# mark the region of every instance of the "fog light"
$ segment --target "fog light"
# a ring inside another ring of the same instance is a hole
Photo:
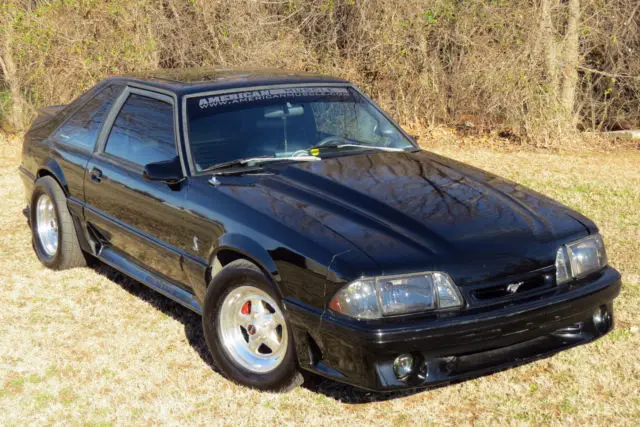
[[[400,379],[403,379],[410,375],[414,368],[414,359],[412,355],[408,354],[402,354],[395,359],[393,363],[393,367],[395,375]]]
[[[595,327],[600,331],[604,331],[610,327],[611,317],[605,305],[601,307],[597,308],[594,313],[592,318]]]
[[[603,313],[601,308],[596,309],[596,310],[593,315],[593,322],[596,327],[601,327],[604,322],[604,318]]]

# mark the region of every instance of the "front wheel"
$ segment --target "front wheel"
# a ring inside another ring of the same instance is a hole
[[[302,377],[298,370],[291,331],[288,325],[277,297],[271,284],[257,266],[245,260],[238,260],[227,265],[215,278],[208,288],[204,306],[203,325],[206,341],[215,363],[227,377],[243,385],[263,390],[280,391],[287,391],[302,383]]]

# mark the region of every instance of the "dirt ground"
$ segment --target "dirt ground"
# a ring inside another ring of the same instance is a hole
[[[559,200],[597,221],[607,244],[610,262],[623,273],[623,290],[616,302],[616,329],[601,340],[522,367],[438,389],[398,395],[374,395],[326,380],[316,380],[285,395],[252,391],[229,382],[216,372],[205,347],[199,316],[105,266],[56,272],[43,268],[31,250],[29,229],[21,212],[24,206],[23,188],[16,169],[19,163],[19,141],[0,141],[0,425],[49,424],[206,424],[242,425],[271,424],[341,425],[376,424],[386,425],[445,424],[541,424],[640,425],[640,242],[640,152],[569,154],[504,152],[483,148],[440,148],[436,151],[512,179]]]

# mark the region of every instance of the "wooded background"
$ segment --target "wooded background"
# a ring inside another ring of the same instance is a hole
[[[272,67],[324,73],[350,79],[363,88],[398,120],[411,126],[456,125],[516,138],[535,144],[549,144],[570,132],[640,127],[640,0],[271,0],[49,0],[3,0],[0,11],[0,121],[6,129],[21,129],[28,125],[39,106],[66,103],[105,76],[159,68],[186,67]]]

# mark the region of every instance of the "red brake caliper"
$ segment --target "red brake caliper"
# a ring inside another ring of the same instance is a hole
[[[241,309],[241,313],[244,315],[246,315],[250,314],[251,308],[251,303],[252,302],[248,301],[244,303]]]

